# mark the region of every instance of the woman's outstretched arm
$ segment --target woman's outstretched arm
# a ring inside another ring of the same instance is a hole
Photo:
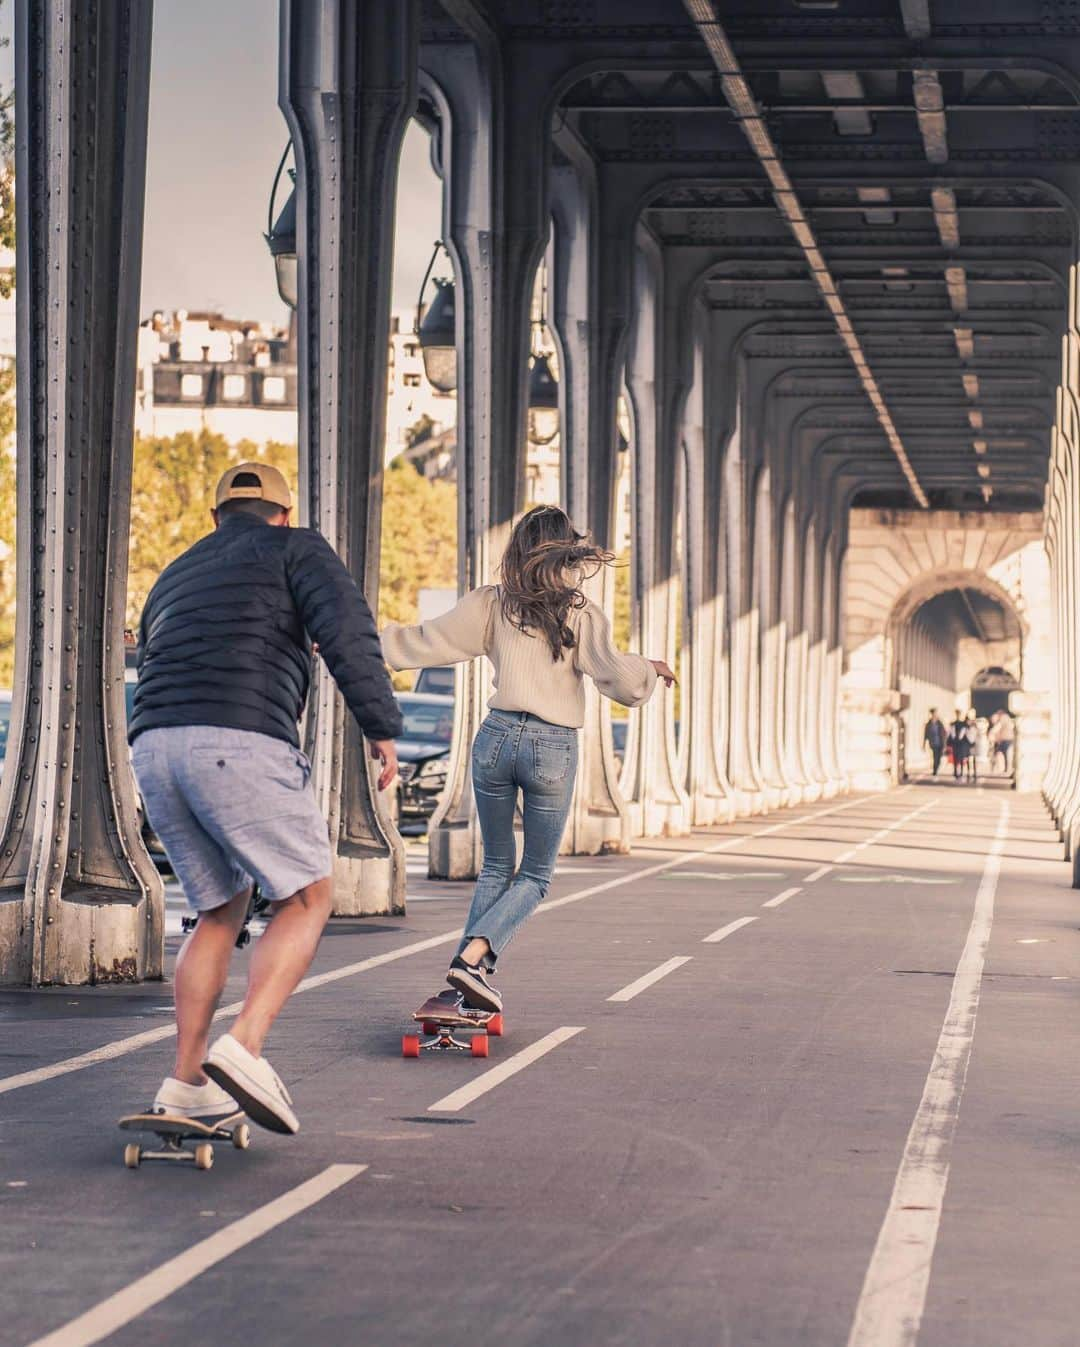
[[[409,626],[390,622],[380,634],[383,653],[387,664],[395,671],[441,666],[462,662],[486,653],[492,605],[495,600],[494,586],[483,586],[463,596],[452,610],[433,620]]]

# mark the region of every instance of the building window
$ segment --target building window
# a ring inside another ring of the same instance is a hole
[[[186,398],[203,398],[203,375],[188,373],[181,376],[181,397]]]
[[[416,388],[420,387],[421,381],[421,376],[417,373],[405,373],[403,376],[403,382],[406,387],[411,387]]]
[[[286,380],[280,376],[268,376],[263,379],[262,388],[263,402],[284,402],[286,395]]]
[[[223,395],[226,400],[234,401],[244,399],[246,387],[245,376],[238,374],[228,374],[224,376],[223,387]]]
[[[410,357],[416,357],[419,348],[415,342],[409,342],[404,345],[403,350],[405,356]]]

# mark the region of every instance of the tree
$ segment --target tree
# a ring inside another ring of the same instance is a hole
[[[297,447],[273,442],[258,447],[248,441],[232,445],[221,435],[204,430],[196,434],[186,432],[167,438],[136,438],[134,450],[127,612],[127,625],[136,626],[151,587],[164,567],[213,528],[209,513],[218,479],[228,467],[253,457],[279,467],[295,486],[297,467]]]
[[[397,459],[384,472],[378,617],[380,628],[390,621],[413,623],[417,621],[419,592],[423,587],[455,589],[457,581],[457,496],[455,484],[444,480],[428,480],[402,459]],[[399,686],[412,686],[412,674],[394,679]]]

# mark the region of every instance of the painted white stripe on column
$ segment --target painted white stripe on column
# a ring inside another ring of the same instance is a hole
[[[34,1341],[29,1347],[90,1347],[117,1331],[224,1259],[326,1197],[365,1170],[366,1164],[333,1164],[318,1175],[189,1248],[62,1327]]]
[[[676,956],[621,989],[606,999],[610,1002],[628,1002],[640,993],[683,965],[690,961],[690,956]]]
[[[768,900],[762,903],[762,907],[771,908],[778,907],[792,897],[802,892],[802,886],[796,886],[788,889]]]
[[[888,1208],[867,1270],[847,1347],[912,1347],[919,1335],[948,1178],[952,1145],[971,1052],[986,952],[991,932],[995,897],[1009,817],[1009,804],[1003,804],[977,893],[971,925],[954,978],[950,1001],[921,1100],[910,1130]]]
[[[497,1066],[483,1073],[467,1085],[444,1097],[428,1108],[428,1112],[455,1112],[545,1055],[561,1044],[584,1030],[584,1026],[564,1026],[550,1033]]]
[[[723,940],[740,929],[757,920],[754,916],[738,918],[703,938],[702,943],[717,943]]]

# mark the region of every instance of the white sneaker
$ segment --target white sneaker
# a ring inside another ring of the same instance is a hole
[[[291,1107],[291,1099],[283,1084],[265,1058],[257,1058],[229,1034],[224,1034],[212,1045],[203,1066],[208,1076],[226,1090],[252,1121],[267,1129],[281,1133],[294,1134],[299,1131],[299,1122]]]
[[[208,1081],[201,1085],[194,1085],[172,1077],[166,1077],[158,1091],[153,1103],[152,1112],[205,1121],[209,1121],[234,1115],[239,1110],[236,1101],[223,1089],[212,1081]]]

